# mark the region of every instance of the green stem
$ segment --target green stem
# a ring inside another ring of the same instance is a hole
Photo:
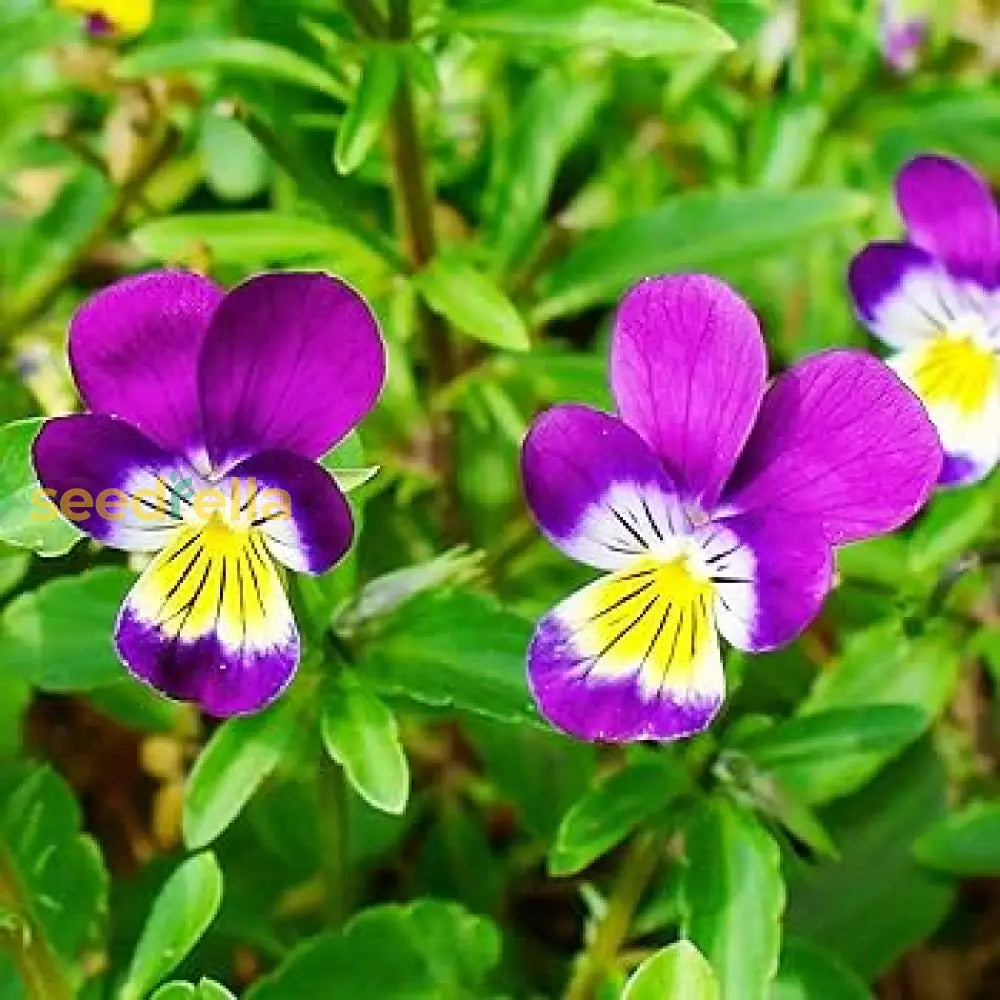
[[[358,24],[365,32],[373,37],[382,37],[386,34],[387,26],[381,13],[371,0],[343,0],[343,4]]]
[[[2,846],[0,846],[0,909],[4,914],[4,921],[0,929],[0,947],[9,953],[23,983],[29,1000],[73,1000],[76,994],[67,980],[58,960],[51,950],[42,930],[32,915],[16,875]]]
[[[605,913],[597,927],[590,945],[580,958],[564,996],[564,1000],[592,1000],[606,975],[614,966],[618,955],[627,938],[630,926],[643,895],[658,864],[661,852],[658,840],[652,833],[639,834],[632,843],[624,860]]]
[[[324,754],[319,766],[319,832],[322,872],[328,920],[333,927],[340,927],[350,913],[350,869],[348,848],[347,809],[347,784],[343,768]]]

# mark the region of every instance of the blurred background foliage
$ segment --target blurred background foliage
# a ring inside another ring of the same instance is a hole
[[[792,647],[767,657],[728,656],[729,706],[711,732],[676,747],[592,748],[551,733],[530,706],[522,661],[534,618],[585,577],[538,538],[518,497],[517,446],[534,411],[561,399],[608,406],[604,359],[609,307],[642,274],[708,269],[729,279],[760,311],[774,370],[827,345],[867,344],[845,297],[845,265],[866,239],[899,231],[890,191],[895,170],[916,151],[955,153],[1000,182],[1000,10],[994,0],[908,4],[932,24],[913,73],[895,73],[881,54],[879,6],[864,0],[700,0],[684,8],[622,0],[158,0],[150,30],[130,41],[88,40],[79,17],[38,0],[0,2],[0,814],[0,999],[163,1000],[545,997],[713,1000],[989,1000],[1000,994],[998,481],[939,497],[907,532],[842,552],[839,583],[818,623]],[[390,383],[373,417],[326,460],[351,492],[363,528],[346,563],[295,592],[308,653],[292,691],[264,715],[220,724],[156,697],[128,678],[109,645],[115,614],[136,569],[59,522],[31,522],[29,448],[40,419],[78,406],[65,362],[66,323],[83,296],[125,274],[162,265],[193,267],[231,284],[262,268],[322,268],[349,278],[374,304],[390,348]]]

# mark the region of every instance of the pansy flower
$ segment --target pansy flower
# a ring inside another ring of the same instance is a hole
[[[714,718],[724,698],[724,681],[718,632],[737,649],[767,651],[792,640],[814,619],[832,583],[833,547],[891,530],[909,519],[926,500],[942,464],[939,441],[918,399],[884,364],[863,352],[830,349],[798,364],[766,387],[766,351],[754,313],[730,288],[710,276],[670,276],[645,280],[629,292],[617,311],[611,346],[610,381],[618,416],[577,405],[559,405],[536,418],[523,447],[522,470],[527,501],[543,533],[566,555],[608,574],[570,596],[539,621],[528,655],[529,684],[540,710],[556,726],[585,741],[669,740],[699,732]]]
[[[55,418],[45,424],[34,445],[34,462],[41,484],[62,508],[81,511],[77,525],[104,545],[132,552],[157,553],[125,599],[115,631],[116,650],[134,675],[170,697],[196,702],[214,716],[254,712],[273,700],[290,683],[299,659],[299,638],[279,568],[314,574],[330,569],[348,550],[354,533],[350,509],[338,486],[316,460],[353,428],[375,403],[385,376],[384,348],[375,318],[363,299],[343,282],[320,273],[265,274],[251,279],[226,294],[205,277],[163,270],[127,279],[91,297],[74,316],[69,335],[70,364],[88,413]]]
[[[920,52],[926,43],[929,32],[928,11],[915,8],[911,0],[882,0],[879,10],[881,46],[884,58],[897,73],[910,73],[916,68]]]
[[[888,362],[923,400],[940,435],[946,456],[941,479],[942,485],[964,485],[986,477],[1000,459],[1000,217],[988,186],[972,169],[952,159],[926,154],[909,161],[897,178],[896,197],[907,231],[906,241],[870,243],[852,262],[848,281],[862,322],[895,352]]]
[[[153,0],[58,0],[59,6],[64,9],[78,12],[85,16],[87,29],[90,34],[96,37],[119,35],[129,37],[139,35],[150,26],[153,16]]]

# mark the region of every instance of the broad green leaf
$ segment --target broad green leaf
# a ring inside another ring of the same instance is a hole
[[[496,347],[518,351],[527,350],[530,345],[527,329],[518,311],[505,294],[492,280],[469,264],[450,257],[437,257],[413,279],[415,286],[432,310],[445,318],[460,331],[477,340]]]
[[[680,941],[663,949],[642,963],[629,980],[620,1000],[721,1000],[719,985],[711,966],[698,949],[690,941]]]
[[[261,193],[267,185],[272,173],[270,161],[263,147],[242,122],[230,116],[209,113],[203,120],[200,137],[200,149],[207,184],[221,200],[236,202],[245,201]]]
[[[36,686],[48,691],[79,691],[116,683],[124,677],[124,669],[114,649],[112,638],[121,604],[135,578],[129,571],[114,566],[85,571],[77,576],[52,579],[35,591],[22,594],[11,602],[0,617],[0,660],[4,668]]]
[[[352,786],[374,808],[393,814],[401,814],[405,809],[409,793],[409,766],[399,736],[395,717],[392,710],[355,677],[342,673],[327,684],[324,692],[321,719],[321,733],[327,751],[333,760],[342,765]]]
[[[593,0],[584,4],[574,0],[491,0],[458,10],[451,19],[450,28],[481,36],[505,39],[512,44],[531,42],[560,47],[593,45],[611,49],[636,58],[652,56],[677,57],[726,52],[734,49],[734,43],[724,31],[694,11],[671,4],[659,4],[651,0]]]
[[[781,922],[785,899],[778,846],[768,832],[752,815],[723,799],[707,801],[686,836],[688,866],[683,876],[684,928],[687,936],[708,958],[718,978],[722,1000],[766,1000],[777,969],[781,942]]]
[[[340,174],[349,174],[361,166],[380,137],[397,89],[399,74],[397,55],[389,48],[372,48],[366,57],[358,87],[338,130],[333,159]]]
[[[421,594],[398,609],[385,623],[366,648],[361,672],[378,690],[438,706],[446,705],[513,722],[540,724],[526,685],[524,659],[532,628],[529,621],[505,609],[489,597],[472,591],[457,590]]]
[[[541,300],[531,318],[538,324],[615,300],[629,286],[644,275],[682,271],[711,271],[745,262],[757,265],[765,255],[786,253],[789,247],[819,233],[839,231],[870,212],[870,198],[857,192],[839,190],[790,192],[746,191],[723,193],[700,191],[680,194],[647,213],[624,220],[607,229],[589,234],[540,281]]]
[[[170,261],[183,259],[196,251],[206,249],[218,262],[235,264],[264,263],[276,264],[313,261],[352,280],[381,280],[387,272],[384,261],[351,231],[311,219],[263,211],[177,215],[152,221],[133,231],[132,239],[143,253],[160,260]]]
[[[926,737],[856,794],[831,805],[822,816],[841,854],[837,860],[793,866],[789,873],[789,903],[786,923],[790,933],[816,943],[868,981],[892,965],[898,956],[934,932],[950,908],[954,890],[950,883],[918,866],[912,855],[912,843],[932,824],[946,813],[946,776],[944,766]]]
[[[199,941],[215,918],[222,900],[223,886],[222,873],[213,854],[205,851],[188,859],[177,868],[164,885],[156,899],[133,955],[127,976],[119,995],[121,1000],[143,1000],[153,988],[179,964]]]
[[[339,100],[348,99],[347,88],[335,77],[309,60],[286,48],[260,40],[245,38],[195,38],[161,45],[140,47],[115,63],[115,75],[120,79],[129,80],[170,73],[207,69],[226,70],[256,79],[267,78],[315,90]]]
[[[907,635],[901,622],[889,620],[850,635],[840,658],[823,670],[800,710],[801,714],[812,714],[837,708],[853,708],[866,705],[912,705],[923,711],[928,720],[936,718],[948,703],[957,681],[960,668],[960,644],[945,631],[932,631],[916,636]]]
[[[31,450],[35,437],[45,421],[41,418],[33,418],[8,424],[0,429],[0,541],[34,551],[43,556],[64,555],[82,536],[78,529],[60,515],[51,501],[43,494],[32,464]]]
[[[973,803],[939,821],[923,833],[915,845],[915,856],[924,865],[946,873],[969,877],[997,875],[1000,871],[1000,801]]]
[[[376,997],[380,1000],[463,1000],[494,995],[486,986],[487,978],[500,958],[500,935],[490,921],[471,915],[455,904],[421,899],[407,906],[387,905],[371,908],[354,917],[343,931],[329,931],[313,939],[296,950],[272,973],[259,981],[246,993],[246,1000],[316,1000],[317,983],[336,983],[338,995],[345,997]]]
[[[769,1000],[873,1000],[872,994],[858,976],[822,950],[803,942],[794,939],[786,940],[782,953],[778,976],[772,987]]]
[[[234,995],[225,987],[213,980],[203,979],[196,986],[185,982],[173,982],[162,985],[153,995],[151,1000],[235,1000]]]
[[[851,792],[865,783],[889,760],[897,755],[925,731],[929,721],[924,712],[912,705],[876,705],[829,710],[791,719],[741,740],[739,746],[760,767],[773,774],[783,788],[807,804],[818,804]]]
[[[230,825],[266,777],[273,771],[292,742],[297,730],[297,707],[287,695],[262,713],[227,720],[217,729],[197,760],[186,784],[182,822],[185,842],[190,849],[200,849],[214,840]]]
[[[53,770],[44,766],[20,763],[0,771],[0,910],[3,922],[24,934],[39,938],[40,947],[54,951],[53,959],[66,966],[73,966],[96,936],[97,926],[107,907],[107,879],[98,845],[91,837],[81,832],[82,812],[71,790]]]
[[[497,258],[501,271],[518,263],[543,215],[562,160],[593,119],[607,88],[602,79],[582,79],[565,67],[551,66],[541,71],[519,105],[510,133],[502,148],[494,180],[485,200],[484,219],[485,241]]]
[[[574,874],[620,843],[641,823],[670,805],[688,788],[685,771],[672,758],[664,757],[662,761],[640,761],[617,772],[583,795],[571,808],[561,822],[549,858],[549,870],[552,875],[559,876]]]

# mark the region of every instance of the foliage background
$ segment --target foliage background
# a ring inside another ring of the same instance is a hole
[[[159,0],[152,29],[127,45],[89,43],[77,18],[37,0],[3,0],[0,11],[0,585],[0,999],[189,1000],[350,998],[617,997],[636,964],[682,937],[699,947],[667,950],[632,983],[630,997],[751,1000],[983,1000],[1000,993],[1000,784],[997,773],[1000,642],[996,581],[998,482],[939,497],[907,532],[842,552],[839,584],[818,623],[795,645],[773,656],[728,656],[729,707],[710,733],[677,747],[592,748],[554,735],[532,711],[522,663],[533,619],[586,578],[539,539],[519,499],[516,451],[531,415],[548,402],[576,399],[608,407],[604,353],[609,305],[641,274],[708,269],[730,279],[760,312],[775,369],[828,344],[867,344],[845,297],[845,264],[866,239],[897,232],[890,182],[908,155],[929,149],[961,155],[1000,181],[999,14],[992,0],[941,3],[918,72],[898,77],[882,61],[875,4],[854,0],[708,0],[690,5],[705,19],[623,0]],[[327,460],[348,480],[363,529],[346,564],[294,594],[309,650],[293,691],[265,715],[220,725],[155,697],[127,677],[109,646],[114,616],[135,569],[56,522],[42,531],[26,517],[33,476],[26,455],[40,418],[78,405],[65,365],[66,322],[82,296],[126,273],[166,264],[197,268],[231,284],[261,268],[321,267],[349,278],[372,300],[391,348],[391,380],[375,414]]]

